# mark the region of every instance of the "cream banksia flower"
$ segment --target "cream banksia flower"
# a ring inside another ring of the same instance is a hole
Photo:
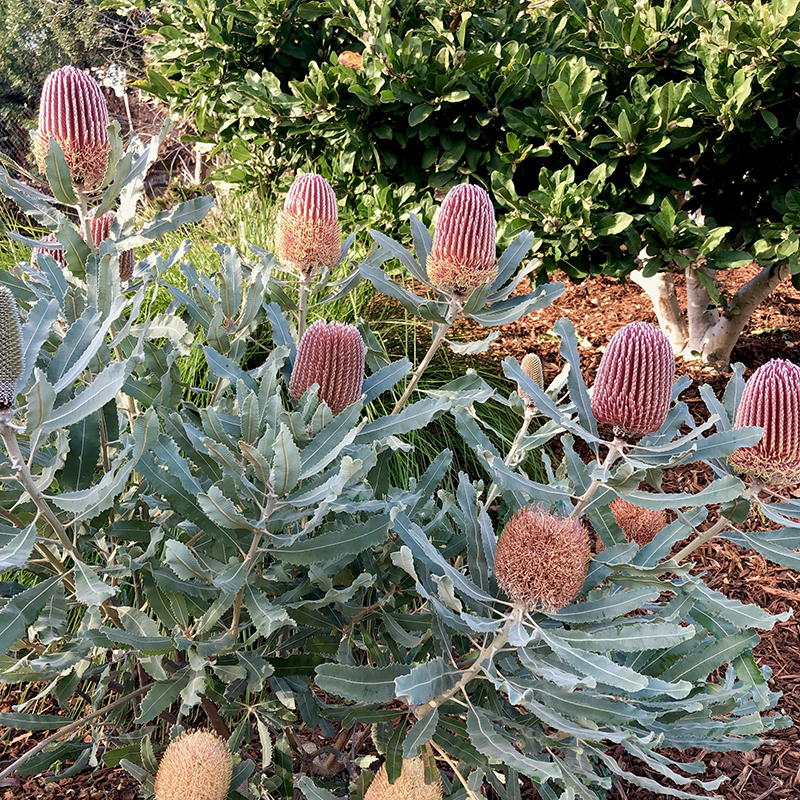
[[[469,184],[460,184],[449,191],[440,207],[435,229],[432,248],[427,260],[427,272],[431,283],[444,292],[468,297],[478,286],[488,281],[493,281],[497,275],[496,256],[496,227],[494,210],[490,196],[483,188]]]
[[[615,434],[624,438],[652,433],[660,429],[665,419],[670,404],[675,372],[675,360],[670,341],[659,328],[649,323],[635,322],[626,325],[615,333],[611,339],[601,360],[591,397],[591,409],[598,422],[614,425]]]
[[[111,226],[116,218],[116,213],[113,211],[109,211],[95,219],[93,212],[90,212],[89,219],[93,243],[95,247],[99,247],[102,242],[109,238]],[[128,250],[123,252],[119,253],[119,270],[120,280],[124,281],[128,280],[132,277],[134,269],[134,250]]]
[[[38,129],[34,134],[34,154],[40,170],[45,171],[45,158],[51,139],[57,141],[63,151],[74,184],[83,186],[89,192],[99,186],[105,174],[110,148],[108,133],[109,117],[107,105],[100,86],[88,73],[71,66],[66,66],[53,71],[45,80],[41,98]]]
[[[589,541],[587,532],[578,520],[549,513],[539,506],[533,505],[519,510],[506,524],[500,536],[495,553],[495,573],[499,585],[513,601],[531,608],[536,607],[553,611],[567,606],[580,592],[588,571]]]
[[[336,415],[360,397],[364,374],[366,348],[359,332],[354,326],[340,323],[319,320],[310,326],[301,338],[289,386],[290,395],[297,401],[314,383],[319,385],[318,399],[325,402]]]
[[[296,178],[289,190],[282,210],[278,215],[275,239],[275,254],[281,263],[311,278],[323,267],[331,268],[339,262],[341,251],[341,231],[338,220],[337,202],[333,189],[324,177],[308,172]]]
[[[0,410],[6,410],[11,407],[16,396],[16,384],[22,375],[23,365],[23,356],[21,342],[21,332],[18,309],[14,298],[10,290],[5,287],[0,287]]]
[[[225,800],[229,792],[233,766],[231,755],[224,741],[216,735],[206,730],[183,734],[169,745],[162,758],[155,780],[154,792],[156,800]]]
[[[736,471],[771,485],[779,485],[800,482],[800,367],[786,360],[773,359],[756,370],[746,382],[736,417],[734,428],[753,426],[764,428],[764,435],[755,446],[739,448],[729,455],[729,461]]]
[[[425,783],[425,762],[420,756],[410,759],[403,759],[400,777],[393,784],[389,783],[385,763],[380,769],[364,796],[364,800],[441,800],[443,796],[443,788],[439,776],[433,784]]]
[[[641,547],[652,541],[655,537],[665,526],[667,521],[665,510],[650,510],[638,507],[621,498],[617,498],[610,504],[610,508],[617,522],[629,542],[634,541]]]
[[[524,356],[520,366],[522,370],[539,388],[544,389],[544,381],[542,365],[540,357],[533,353],[529,353]],[[534,406],[534,402],[532,398],[520,389],[519,392],[521,398],[530,406]]]

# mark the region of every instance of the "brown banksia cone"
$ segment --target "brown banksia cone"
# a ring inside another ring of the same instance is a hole
[[[603,354],[592,392],[591,403],[592,412],[599,422],[613,425],[615,434],[624,438],[657,432],[663,424],[669,408],[675,373],[675,360],[670,342],[659,328],[649,323],[635,322],[626,325],[615,333]]]
[[[94,217],[93,212],[90,212],[89,219],[93,243],[96,248],[105,240],[109,238],[111,226],[116,218],[116,213],[113,211],[109,211],[97,218]],[[119,273],[121,281],[127,281],[132,277],[134,269],[134,250],[128,250],[123,252],[119,253]]]
[[[506,524],[500,536],[495,553],[495,573],[499,585],[513,601],[531,608],[536,607],[552,611],[565,607],[575,599],[582,587],[588,571],[589,541],[587,532],[578,520],[550,513],[539,506],[533,505],[519,510]]]
[[[443,292],[468,296],[481,284],[495,279],[497,275],[496,256],[496,228],[494,208],[489,194],[480,187],[469,184],[460,184],[449,191],[442,202],[436,224],[432,248],[427,260],[427,272],[431,283]]]
[[[364,374],[366,348],[359,332],[353,325],[318,320],[309,327],[301,338],[289,386],[290,395],[297,401],[314,383],[319,385],[318,399],[325,401],[333,413],[337,414],[360,398]]]
[[[729,461],[737,472],[770,485],[781,485],[800,482],[800,367],[786,360],[773,359],[756,370],[747,381],[737,413],[734,428],[753,426],[764,428],[764,435],[755,446],[739,448],[729,455]]]
[[[288,192],[283,209],[278,215],[275,239],[275,254],[281,263],[311,278],[323,267],[331,268],[339,262],[341,251],[341,230],[339,225],[336,199],[333,189],[325,178],[308,172],[296,178]]]
[[[11,407],[16,396],[16,384],[22,375],[23,365],[23,357],[21,341],[21,331],[18,308],[14,298],[9,289],[5,287],[0,287],[0,410],[6,410]]]
[[[156,800],[225,800],[229,792],[233,767],[231,755],[224,741],[215,734],[207,731],[196,731],[183,734],[169,745],[162,758],[155,780],[154,792]]]
[[[32,253],[31,262],[35,267],[36,263],[36,257],[38,253],[43,253],[48,255],[61,265],[66,266],[66,260],[63,249],[52,249],[44,246],[33,249]],[[52,243],[59,243],[55,234],[50,233],[44,236],[41,241],[42,246]]]
[[[88,73],[71,66],[66,66],[53,71],[45,80],[41,98],[38,130],[34,132],[34,152],[40,171],[45,172],[45,158],[51,139],[57,141],[63,151],[74,184],[83,186],[89,192],[99,186],[105,174],[110,148],[107,128],[109,124],[108,108],[100,86]]]
[[[616,520],[629,542],[634,541],[641,547],[651,542],[660,531],[665,527],[667,520],[665,511],[643,509],[632,504],[622,498],[617,498],[609,505]]]
[[[411,759],[403,759],[401,774],[394,784],[389,783],[385,763],[379,770],[365,795],[363,800],[442,800],[443,794],[443,788],[439,776],[433,784],[425,783],[425,763],[422,757],[418,756]]]
[[[521,370],[529,377],[542,389],[544,389],[544,379],[541,359],[538,355],[531,353],[525,355],[521,363]],[[519,392],[521,398],[525,401],[527,405],[533,407],[535,404],[532,398],[520,389]]]

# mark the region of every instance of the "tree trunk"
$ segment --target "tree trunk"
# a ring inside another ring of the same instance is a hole
[[[632,272],[629,277],[646,292],[653,305],[660,328],[667,336],[676,354],[683,351],[688,341],[688,330],[686,318],[680,306],[675,289],[673,274],[668,272],[658,273],[649,277],[644,277],[642,270],[638,269]]]
[[[716,285],[716,278],[715,271],[706,267],[690,267],[685,270],[687,296],[688,340],[685,348],[684,357],[707,358],[708,343],[706,338],[719,320],[720,314],[718,309],[712,302],[708,289],[699,277],[701,273]]]

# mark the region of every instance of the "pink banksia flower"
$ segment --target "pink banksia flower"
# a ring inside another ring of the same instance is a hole
[[[544,379],[541,358],[533,353],[529,353],[524,356],[520,366],[522,370],[539,388],[544,389]],[[521,398],[525,401],[527,405],[532,407],[535,405],[532,398],[520,389],[519,392]]]
[[[21,341],[21,331],[17,304],[10,290],[5,287],[0,287],[0,410],[6,410],[11,407],[16,396],[16,384],[22,375],[23,365],[23,357]]]
[[[425,782],[425,763],[422,757],[418,756],[411,759],[403,759],[400,776],[393,784],[389,783],[386,765],[382,765],[364,796],[364,800],[441,800],[443,796],[443,787],[438,774],[435,781],[429,784]]]
[[[589,541],[587,532],[578,520],[550,513],[539,506],[533,505],[522,508],[506,524],[499,538],[495,555],[495,571],[498,584],[513,601],[530,608],[538,607],[547,610],[557,610],[568,605],[580,592],[588,571]]]
[[[91,191],[100,185],[105,174],[110,148],[108,133],[109,117],[108,108],[100,86],[88,73],[71,66],[66,66],[53,71],[45,80],[41,98],[38,129],[34,134],[34,153],[40,170],[45,173],[45,157],[52,139],[58,143],[63,151],[74,184],[83,186],[84,190]]]
[[[229,794],[233,765],[232,758],[224,740],[209,731],[197,731],[182,734],[169,745],[163,756],[155,779],[154,792],[156,800],[225,800]]]
[[[638,507],[621,498],[617,498],[610,504],[610,508],[617,522],[629,542],[634,541],[641,547],[651,542],[667,523],[665,510],[650,510]]]
[[[615,434],[624,438],[652,433],[660,429],[665,419],[670,404],[675,372],[675,360],[670,341],[659,328],[649,323],[635,322],[626,325],[615,333],[611,339],[601,360],[591,397],[592,412],[599,422],[613,425]]]
[[[451,189],[445,197],[440,208],[435,229],[432,248],[427,260],[427,272],[431,283],[443,292],[467,296],[483,283],[493,281],[497,275],[496,256],[496,226],[494,209],[489,194],[482,188],[469,184],[461,184]]]
[[[297,401],[314,383],[319,385],[318,399],[327,403],[333,413],[337,414],[360,398],[364,374],[366,348],[359,332],[354,326],[319,320],[311,325],[302,336],[298,348],[297,356],[290,380],[289,393]]]
[[[752,426],[764,428],[764,435],[755,446],[738,448],[727,458],[737,472],[770,485],[780,485],[800,482],[800,367],[784,359],[773,359],[757,369],[746,382],[733,428]]]
[[[275,253],[279,262],[311,278],[323,267],[331,268],[339,262],[341,251],[341,236],[336,199],[333,189],[324,177],[311,173],[306,173],[296,178],[289,190],[282,210],[278,215],[275,240]]]
[[[99,247],[102,242],[109,238],[111,226],[116,218],[116,213],[113,211],[109,211],[97,218],[90,211],[89,218],[93,243],[95,247]],[[124,281],[128,280],[132,277],[134,269],[134,250],[127,250],[119,254],[119,270],[120,280]]]
[[[35,266],[37,254],[42,253],[48,255],[61,265],[66,266],[66,260],[63,249],[52,249],[47,247],[46,244],[59,243],[55,234],[51,233],[44,236],[40,242],[43,246],[36,248],[32,251],[31,263]]]

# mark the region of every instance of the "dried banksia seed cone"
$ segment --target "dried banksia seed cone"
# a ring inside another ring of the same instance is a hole
[[[521,363],[521,370],[537,384],[540,388],[544,389],[544,379],[541,359],[538,355],[531,353],[525,355]],[[532,398],[520,389],[519,392],[520,396],[529,406],[533,406],[534,402]]]
[[[364,374],[366,348],[359,332],[354,326],[319,320],[311,325],[301,337],[289,387],[290,394],[296,401],[315,383],[319,385],[318,399],[325,402],[336,415],[360,397]]]
[[[469,184],[461,184],[451,189],[445,197],[440,208],[435,229],[432,248],[427,260],[427,272],[431,283],[443,292],[467,296],[483,283],[494,280],[497,275],[496,258],[496,226],[494,209],[489,194],[480,187]]]
[[[323,267],[331,268],[339,262],[341,251],[341,236],[336,199],[333,189],[325,178],[319,175],[308,173],[297,177],[288,191],[283,210],[278,213],[275,241],[275,253],[279,261],[311,278]]]
[[[652,433],[660,429],[666,417],[670,402],[675,372],[675,360],[670,341],[659,328],[648,323],[634,322],[626,325],[615,333],[611,339],[601,360],[591,397],[592,412],[599,422],[614,425],[615,434],[624,438]]]
[[[110,230],[116,216],[115,211],[109,211],[96,219],[91,211],[89,216],[92,238],[94,246],[97,247],[110,236]],[[128,280],[132,277],[134,269],[134,250],[127,250],[119,254],[119,270],[120,280],[124,281]]]
[[[63,249],[51,249],[44,246],[36,248],[32,251],[31,263],[35,266],[36,262],[36,257],[38,253],[43,253],[49,255],[57,262],[66,267],[66,261]],[[51,243],[59,243],[55,234],[50,233],[44,236],[41,241],[42,246]]]
[[[16,396],[16,384],[22,375],[23,365],[23,358],[21,342],[21,332],[18,309],[14,298],[10,290],[5,287],[0,287],[0,410],[6,410],[11,407]]]
[[[443,788],[439,776],[433,784],[425,783],[425,764],[424,759],[418,756],[411,759],[403,759],[401,774],[394,784],[389,783],[385,763],[380,769],[365,795],[363,800],[441,800],[443,796]]]
[[[183,734],[169,745],[162,758],[155,780],[154,792],[156,800],[225,800],[229,792],[232,773],[232,759],[225,742],[219,736],[207,731],[197,731]]]
[[[753,426],[764,428],[764,435],[755,446],[739,448],[729,455],[729,461],[736,471],[771,485],[795,483],[800,481],[800,367],[786,360],[774,359],[757,369],[747,381],[737,413],[734,428]]]
[[[662,510],[650,510],[638,507],[621,498],[617,498],[609,505],[618,524],[624,533],[628,541],[634,541],[641,547],[652,541],[655,537],[666,525],[666,512]]]
[[[45,80],[41,98],[38,129],[34,134],[34,152],[40,171],[45,172],[45,158],[51,139],[57,141],[63,151],[74,183],[90,191],[99,186],[105,174],[110,148],[107,129],[109,122],[108,108],[99,84],[88,74],[74,67],[66,66],[53,71]]]
[[[539,607],[546,610],[556,610],[568,605],[580,592],[588,571],[589,541],[587,532],[578,520],[549,513],[539,506],[532,505],[519,510],[506,524],[499,538],[495,555],[495,572],[499,585],[513,601],[528,607]]]

